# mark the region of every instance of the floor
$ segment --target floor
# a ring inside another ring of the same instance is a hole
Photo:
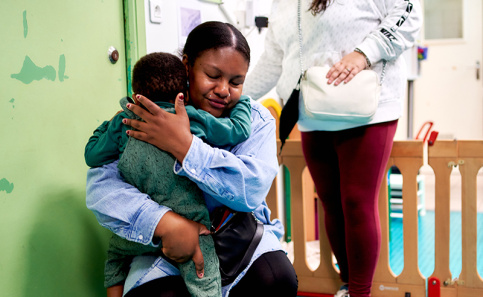
[[[428,166],[421,169],[420,174],[424,179],[424,202],[426,213],[420,216],[419,227],[419,266],[422,274],[426,277],[430,276],[434,268],[434,207],[435,203],[434,186],[435,182],[431,167]],[[459,171],[457,169],[452,172],[450,181],[451,185],[451,191],[450,244],[450,269],[454,278],[458,277],[461,271],[461,183]],[[392,218],[391,227],[390,256],[390,267],[397,276],[402,271],[404,258],[403,254],[402,237],[403,231],[401,218]],[[483,168],[479,173],[477,179],[477,209],[478,213],[477,222],[477,267],[479,274],[483,276]],[[307,242],[307,255],[310,268],[316,269],[318,265],[320,254],[318,241]],[[293,262],[293,242],[288,243],[284,243],[288,253],[289,257]]]
[[[434,267],[434,211],[427,211],[425,215],[419,217],[419,243],[418,247],[419,257],[419,267],[421,272],[424,277],[428,277],[432,274]],[[462,266],[462,259],[461,254],[462,250],[461,243],[461,212],[457,211],[452,211],[450,217],[450,268],[453,278],[457,278],[461,272]],[[402,241],[403,230],[402,225],[402,220],[393,218],[391,228],[390,255],[390,265],[393,272],[397,275],[401,273],[404,265],[404,261]],[[479,213],[477,218],[478,222],[478,226],[477,259],[477,268],[480,275],[483,275],[483,213]]]

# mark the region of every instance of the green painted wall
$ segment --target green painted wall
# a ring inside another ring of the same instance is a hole
[[[63,296],[105,296],[102,281],[103,263],[109,233],[99,226],[94,216],[85,206],[85,178],[87,169],[83,158],[84,146],[92,132],[103,120],[108,119],[119,109],[118,100],[127,93],[123,11],[123,0],[90,0],[76,1],[54,0],[1,0],[0,5],[0,246],[0,297]],[[114,65],[109,62],[107,52],[111,45],[119,50],[121,59]]]

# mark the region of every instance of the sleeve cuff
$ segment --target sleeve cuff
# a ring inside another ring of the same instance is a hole
[[[358,46],[356,47],[358,48],[364,53],[369,60],[373,66],[377,63],[382,60],[382,56],[380,53],[380,49],[376,41],[369,37],[368,37]]]
[[[193,140],[187,154],[184,159],[182,164],[177,160],[175,161],[174,168],[174,173],[181,176],[187,176],[191,178],[189,179],[200,181],[202,180],[204,170],[211,159],[211,154],[209,149],[205,149],[207,145],[211,150],[211,147],[203,142],[199,137],[193,136]]]
[[[168,207],[160,205],[153,201],[147,205],[140,211],[136,220],[133,225],[133,231],[129,234],[130,240],[146,245],[159,246],[160,242],[158,241],[153,241],[154,237],[154,233],[157,226],[164,214],[172,210]]]

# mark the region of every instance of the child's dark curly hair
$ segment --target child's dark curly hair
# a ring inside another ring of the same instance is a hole
[[[137,61],[133,69],[132,78],[132,88],[134,93],[143,95],[153,101],[162,101],[167,102],[175,100],[177,95],[181,92],[186,96],[187,82],[187,76],[186,69],[180,58],[172,54],[158,52],[145,55]]]

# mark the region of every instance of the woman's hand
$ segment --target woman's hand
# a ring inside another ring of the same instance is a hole
[[[190,148],[193,137],[190,130],[189,119],[184,104],[184,96],[180,92],[175,101],[175,106],[176,114],[169,113],[142,95],[136,95],[137,100],[148,110],[134,104],[128,104],[127,107],[137,115],[142,118],[145,122],[131,119],[124,119],[123,123],[137,129],[135,130],[128,130],[127,134],[139,140],[147,142],[159,148],[172,154],[181,163]]]
[[[199,244],[199,235],[209,235],[210,231],[204,225],[187,219],[169,210],[161,219],[156,228],[154,236],[161,239],[162,245],[162,252],[170,259],[179,263],[183,263],[191,259],[194,263],[198,277],[202,278],[204,274],[204,259]]]
[[[358,73],[366,68],[367,64],[366,60],[363,54],[356,52],[352,52],[344,56],[340,61],[335,64],[331,68],[327,74],[326,78],[328,79],[327,83],[330,84],[334,81],[334,86],[336,86],[343,82],[346,83],[350,82]]]

